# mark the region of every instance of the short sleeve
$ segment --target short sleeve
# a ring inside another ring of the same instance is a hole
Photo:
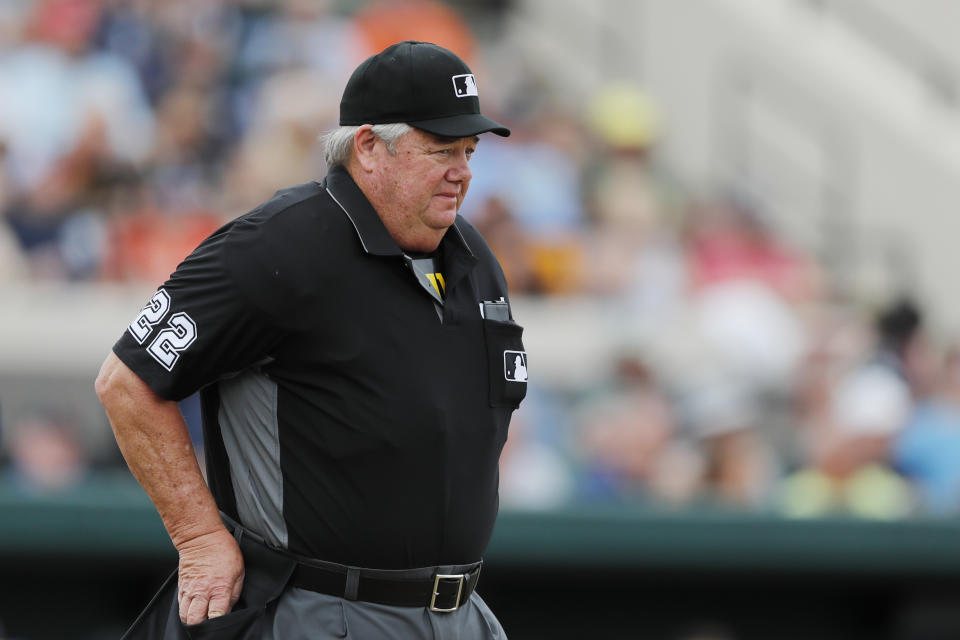
[[[237,277],[237,270],[231,267],[227,253],[232,245],[228,240],[234,227],[229,225],[208,238],[184,261],[135,316],[113,349],[117,356],[160,396],[170,400],[179,400],[225,376],[242,370],[269,357],[284,336],[284,332],[261,307],[253,302],[256,298],[245,289],[251,285]]]

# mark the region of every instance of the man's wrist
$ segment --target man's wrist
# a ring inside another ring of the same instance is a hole
[[[226,528],[218,517],[216,520],[209,520],[202,522],[190,523],[168,527],[168,533],[173,544],[178,551],[207,536],[215,534],[225,534],[230,535]]]

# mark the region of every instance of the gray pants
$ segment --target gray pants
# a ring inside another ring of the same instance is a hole
[[[506,640],[506,634],[496,618],[477,593],[473,593],[468,601],[455,612],[445,613],[430,612],[426,607],[398,607],[349,600],[297,588],[288,588],[265,621],[263,640],[328,640],[349,638],[355,640]]]

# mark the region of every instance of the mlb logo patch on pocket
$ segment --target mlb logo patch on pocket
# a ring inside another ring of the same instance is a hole
[[[527,355],[525,351],[516,351],[506,350],[504,353],[504,376],[506,380],[517,382],[526,382],[528,378],[527,369]]]

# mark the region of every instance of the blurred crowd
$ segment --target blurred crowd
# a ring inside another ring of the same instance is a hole
[[[582,106],[560,96],[544,75],[510,52],[509,44],[479,33],[456,7],[432,0],[385,0],[339,3],[329,0],[0,0],[0,281],[161,282],[196,244],[226,220],[245,212],[282,187],[319,178],[326,172],[316,136],[336,124],[340,91],[356,63],[394,41],[411,38],[435,41],[461,54],[477,72],[484,109],[514,130],[508,139],[484,138],[472,162],[474,178],[462,212],[485,235],[503,265],[514,296],[605,303],[617,310],[617,353],[588,384],[537,384],[537,354],[532,352],[530,392],[514,421],[502,462],[503,503],[517,508],[549,508],[577,502],[681,506],[717,505],[773,510],[797,517],[843,514],[885,518],[960,512],[960,351],[931,332],[922,301],[903,297],[872,300],[842,288],[810,248],[793,246],[742,184],[706,191],[690,189],[664,166],[657,147],[673,125],[639,85],[610,84]],[[4,427],[9,448],[7,474],[29,487],[64,487],[82,480],[84,451],[66,420],[45,416]]]

